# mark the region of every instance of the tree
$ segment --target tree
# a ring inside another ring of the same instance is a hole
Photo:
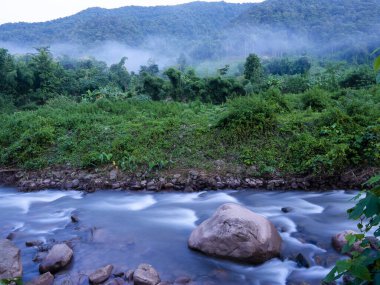
[[[144,74],[142,73],[146,73],[153,76],[158,74],[159,72],[159,68],[157,64],[155,63],[153,59],[149,59],[147,63],[147,65],[140,66],[140,69],[139,74],[142,75]]]
[[[256,54],[250,54],[247,58],[244,67],[244,74],[245,78],[249,80],[253,83],[260,83],[262,80],[263,74],[263,70],[260,59]]]
[[[153,100],[157,101],[161,99],[163,99],[163,90],[164,80],[158,77],[147,74],[146,74],[143,79],[143,93],[150,96]]]
[[[130,75],[126,67],[125,68],[125,63],[127,59],[127,57],[123,57],[118,64],[114,64],[110,66],[109,74],[110,78],[111,83],[112,82],[122,89],[123,92],[126,92],[128,85],[130,81]]]
[[[171,89],[169,92],[170,96],[175,100],[181,101],[183,96],[182,84],[182,75],[180,71],[174,68],[169,68],[164,72],[164,76],[165,75],[168,77],[171,84]]]
[[[17,83],[16,79],[17,75],[17,72],[14,59],[8,52],[6,49],[4,49],[0,48],[0,88],[1,92],[4,92],[9,94],[15,92],[15,90]]]
[[[226,65],[222,68],[218,69],[218,73],[222,76],[226,75],[228,73],[230,66],[231,65]]]

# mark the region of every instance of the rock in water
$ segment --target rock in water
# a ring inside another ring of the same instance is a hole
[[[342,253],[343,248],[348,242],[345,238],[349,235],[353,235],[358,234],[357,232],[350,230],[346,230],[335,235],[332,239],[332,244],[334,248],[335,249],[340,253]],[[354,243],[351,249],[351,251],[358,251],[360,252],[364,250],[360,247],[361,242],[357,242],[355,243]]]
[[[65,244],[57,244],[52,247],[52,248],[42,262],[39,267],[39,269],[40,273],[44,273],[48,272],[55,273],[62,269],[66,266],[71,262],[73,256],[73,252],[72,249]]]
[[[22,267],[20,251],[10,240],[6,239],[0,239],[0,279],[18,278],[22,276],[22,271],[23,273]]]
[[[48,272],[41,275],[37,278],[33,280],[30,282],[26,283],[26,285],[52,285],[54,282],[54,276],[49,272]]]
[[[188,246],[192,249],[200,251],[208,255],[243,262],[247,262],[255,264],[260,264],[272,258],[279,256],[281,248],[282,240],[279,234],[272,223],[264,217],[253,212],[237,204],[229,203],[219,207],[212,217],[205,221],[194,230],[191,235],[188,242]]]
[[[99,284],[108,280],[112,272],[114,266],[110,265],[105,266],[105,267],[98,269],[94,272],[89,275],[89,279],[91,283],[95,284]]]
[[[134,272],[133,277],[134,285],[156,285],[161,281],[158,273],[157,272],[151,265],[147,264],[140,264],[136,270]]]

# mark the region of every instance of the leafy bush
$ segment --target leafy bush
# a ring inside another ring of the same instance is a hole
[[[311,108],[312,110],[317,111],[321,111],[326,108],[329,104],[329,97],[327,91],[325,91],[320,89],[314,88],[304,93],[301,99],[302,105],[303,103],[303,109]]]
[[[266,100],[255,95],[251,96],[235,98],[227,103],[227,111],[219,120],[217,124],[217,128],[224,129],[232,136],[236,136],[236,138],[242,138],[249,137],[252,135],[262,135],[273,131],[276,127],[277,122],[276,115],[276,108]]]
[[[285,77],[283,82],[281,85],[281,91],[284,93],[291,93],[295,94],[302,93],[306,91],[310,88],[310,84],[309,79],[308,77],[299,75],[294,75],[296,76],[289,76]]]
[[[363,191],[355,197],[357,204],[352,208],[348,210],[350,219],[359,221],[358,228],[362,234],[351,234],[346,237],[347,244],[343,249],[343,253],[349,253],[350,258],[336,262],[336,265],[325,278],[325,282],[331,282],[345,276],[350,280],[350,284],[379,284],[380,280],[380,253],[379,249],[380,243],[378,239],[380,235],[380,174],[367,181],[367,185],[372,186],[372,189]],[[375,245],[371,244],[367,236],[373,229],[375,238]],[[353,251],[353,245],[360,243],[361,251]]]
[[[375,84],[376,82],[376,77],[373,70],[372,70],[368,67],[361,67],[359,68],[354,70],[345,75],[345,76],[339,83],[341,87],[346,88],[354,88],[358,89],[360,88],[369,87]]]

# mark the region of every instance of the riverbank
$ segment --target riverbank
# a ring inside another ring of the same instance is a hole
[[[301,190],[324,190],[347,189],[361,189],[364,183],[379,170],[375,168],[364,169],[352,169],[339,175],[320,177],[311,176],[301,177],[277,177],[273,176],[261,177],[246,176],[243,170],[241,173],[215,172],[191,169],[184,169],[146,174],[140,173],[130,174],[113,167],[105,167],[96,169],[80,170],[69,168],[50,168],[32,171],[13,169],[0,169],[0,184],[15,187],[26,192],[48,189],[69,190],[78,190],[92,192],[101,189],[127,190],[138,191],[146,190],[151,191],[175,191],[194,192],[206,189],[212,190],[231,189]]]
[[[287,189],[346,189],[359,188],[380,166],[380,127],[378,119],[380,115],[380,88],[375,87],[367,90],[348,90],[340,92],[329,92],[317,89],[300,94],[280,94],[278,90],[269,90],[260,94],[235,98],[222,105],[213,105],[196,102],[187,103],[126,100],[99,100],[95,102],[78,102],[59,97],[35,110],[27,110],[6,114],[0,114],[0,169],[16,169],[15,174],[6,170],[4,181],[26,191],[42,189],[78,189],[92,191],[97,189],[164,190],[234,189],[242,188]],[[318,101],[324,98],[324,105],[317,108],[304,103],[309,99]]]

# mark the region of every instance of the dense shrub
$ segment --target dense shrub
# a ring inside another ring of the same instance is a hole
[[[235,98],[227,103],[227,111],[220,119],[217,124],[218,128],[227,130],[227,131],[231,136],[235,136],[239,138],[243,138],[252,134],[256,135],[260,135],[272,132],[276,127],[277,122],[276,115],[276,107],[268,101],[258,96],[253,95],[251,96]]]
[[[321,111],[326,108],[329,104],[329,97],[328,92],[325,91],[320,89],[315,88],[305,92],[302,96],[301,101],[304,109],[310,108],[315,111]]]

